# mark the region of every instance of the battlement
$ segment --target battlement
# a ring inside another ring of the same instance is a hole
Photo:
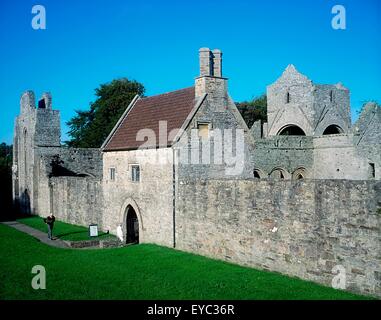
[[[21,114],[23,114],[31,112],[31,110],[36,110],[36,106],[35,93],[31,90],[26,90],[22,95],[20,99],[20,106]],[[52,110],[52,96],[50,92],[44,92],[41,97],[38,101],[38,104],[37,109],[43,109]]]

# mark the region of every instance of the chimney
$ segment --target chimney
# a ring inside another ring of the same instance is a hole
[[[218,77],[222,77],[222,54],[221,50],[217,49],[215,49],[212,51],[213,61],[213,76]]]
[[[213,60],[212,53],[209,48],[202,48],[200,49],[199,50],[200,72],[200,76],[212,76],[213,74]]]
[[[211,97],[227,97],[227,78],[222,78],[222,53],[220,49],[215,49],[212,51],[208,48],[201,48],[199,50],[200,72],[200,76],[196,78],[195,83],[195,93],[196,97],[203,96],[201,95],[207,94]]]
[[[212,52],[209,48],[201,48],[199,50],[200,72],[200,76],[207,76],[222,77],[222,54],[221,50],[215,48]]]

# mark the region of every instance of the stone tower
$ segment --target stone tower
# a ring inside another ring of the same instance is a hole
[[[34,213],[35,198],[37,197],[37,178],[39,167],[39,156],[43,153],[43,149],[47,147],[60,147],[60,117],[59,110],[52,110],[52,98],[50,93],[44,93],[38,103],[38,107],[36,109],[35,100],[35,96],[33,91],[27,91],[21,95],[20,106],[20,115],[15,119],[13,150],[13,198],[15,203],[23,213]]]
[[[293,65],[289,65],[278,80],[267,88],[268,118],[268,122],[264,129],[264,134],[268,136],[285,135],[296,135],[319,136],[329,134],[348,133],[351,127],[349,90],[339,84],[333,85],[321,85],[315,84],[305,76],[298,72]]]

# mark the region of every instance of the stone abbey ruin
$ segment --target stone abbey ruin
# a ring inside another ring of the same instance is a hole
[[[355,124],[351,123],[349,90],[341,84],[327,85],[315,84],[290,64],[277,81],[267,87],[268,123],[255,122],[249,129],[228,93],[228,79],[222,76],[222,51],[203,48],[199,50],[200,73],[192,87],[150,97],[135,97],[100,149],[82,149],[61,147],[60,112],[53,109],[51,94],[43,94],[36,109],[34,92],[28,91],[21,96],[20,113],[15,122],[14,136],[13,195],[15,202],[24,213],[46,216],[50,211],[60,220],[84,226],[95,223],[103,230],[115,234],[121,228],[124,242],[149,242],[240,264],[279,272],[331,286],[338,265],[345,273],[345,289],[355,292],[381,297],[381,182],[381,110],[377,104],[367,103]]]

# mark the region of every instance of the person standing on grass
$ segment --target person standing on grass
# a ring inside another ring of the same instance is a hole
[[[53,236],[52,233],[54,225],[55,219],[54,215],[51,212],[50,215],[46,218],[44,218],[44,222],[47,224],[48,228],[48,238],[51,240],[53,240]]]

